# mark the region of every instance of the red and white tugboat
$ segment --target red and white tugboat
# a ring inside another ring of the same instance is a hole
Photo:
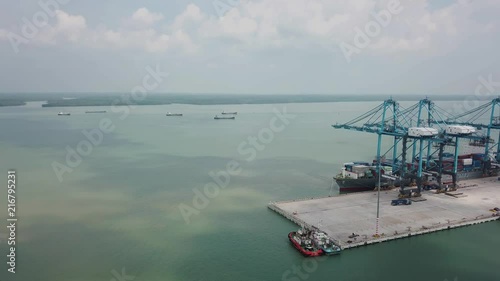
[[[317,247],[313,241],[313,231],[302,229],[300,229],[296,232],[290,232],[288,235],[289,240],[295,248],[305,256],[309,257],[320,256],[324,254],[323,250]]]

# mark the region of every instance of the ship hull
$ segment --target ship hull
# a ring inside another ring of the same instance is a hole
[[[373,191],[378,185],[378,179],[376,178],[362,179],[338,179],[337,177],[336,181],[339,186],[339,189],[340,193],[346,193],[366,191]],[[381,179],[381,183],[383,186],[386,182],[385,179]]]
[[[495,170],[494,171],[490,171],[487,175],[484,175],[482,171],[473,171],[465,172],[463,171],[457,172],[457,179],[458,181],[462,180],[475,179],[479,178],[497,176],[499,171]],[[443,177],[444,177],[442,181],[443,183],[447,183],[452,181],[451,176],[452,175],[443,175]]]
[[[371,191],[375,190],[378,185],[378,178],[362,179],[343,179],[337,178],[335,179],[339,187],[340,193],[347,193],[367,191]],[[468,172],[462,171],[457,173],[457,180],[460,181],[460,180],[475,179],[484,177],[482,171],[470,171]],[[448,178],[443,178],[442,182],[447,183],[451,182],[451,176],[448,176]],[[382,187],[387,185],[387,179],[381,179],[381,183]],[[486,176],[497,176],[499,171],[496,171],[491,174]],[[398,185],[396,181],[395,186]]]
[[[323,249],[322,247],[322,250],[324,254],[324,255],[331,256],[338,255],[342,252],[341,251],[335,250]]]

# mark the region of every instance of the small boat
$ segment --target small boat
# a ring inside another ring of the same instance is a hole
[[[322,249],[317,247],[313,242],[311,235],[312,232],[300,228],[297,232],[289,232],[288,237],[293,246],[303,255],[308,257],[312,257],[319,256],[323,255],[324,253]]]
[[[105,111],[87,111],[84,113],[107,113],[107,111],[103,110]]]
[[[336,245],[330,237],[325,233],[320,231],[315,231],[317,232],[313,232],[313,241],[317,248],[321,249],[325,255],[339,255],[342,250],[340,246]]]
[[[237,112],[226,112],[224,111],[220,114],[225,115],[237,115]]]
[[[72,115],[68,112],[59,112],[58,115],[61,116],[69,116]]]
[[[235,116],[217,116],[217,114],[214,118],[215,120],[224,119],[229,119],[234,120],[235,118]]]
[[[181,113],[174,113],[168,112],[167,111],[166,116],[183,116],[183,114]]]

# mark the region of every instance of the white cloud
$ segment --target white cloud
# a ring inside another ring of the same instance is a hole
[[[196,52],[197,48],[190,36],[180,29],[176,30],[169,28],[170,32],[166,33],[158,30],[152,27],[147,27],[154,23],[163,19],[163,15],[149,12],[146,8],[140,8],[132,15],[131,20],[144,25],[131,28],[122,28],[118,30],[103,29],[91,31],[93,40],[98,47],[105,48],[111,46],[119,48],[125,48],[142,49],[147,52],[158,53],[165,52],[171,50],[179,50],[185,53],[192,53]],[[172,26],[179,24],[182,29],[182,25],[191,21],[199,20],[201,13],[198,7],[189,5],[184,13],[177,17]]]
[[[274,48],[275,46],[292,48],[331,45],[335,45],[341,42],[353,42],[356,28],[363,29],[367,23],[374,20],[374,14],[388,8],[392,0],[359,0],[355,1],[343,0],[336,1],[322,0],[256,0],[242,3],[229,11],[222,18],[208,17],[200,23],[199,36],[206,39],[230,38],[240,42],[243,47],[253,46]],[[401,13],[393,15],[389,24],[379,35],[372,39],[371,52],[408,52],[426,49],[426,50],[443,51],[454,46],[476,34],[490,32],[500,26],[499,20],[479,21],[477,14],[500,12],[500,2],[493,0],[460,2],[435,10],[430,9],[428,0],[400,1],[403,9]]]
[[[140,8],[136,11],[134,13],[132,16],[132,20],[136,22],[137,23],[147,25],[151,25],[156,22],[161,20],[165,17],[160,13],[155,13],[151,12],[146,8],[142,7],[144,8]]]
[[[107,29],[101,29],[93,31],[89,31],[89,40],[94,47],[105,48],[135,49],[142,49],[148,52],[164,52],[168,50],[170,46],[170,36],[166,34],[160,33],[151,28],[146,29],[128,31],[130,30],[122,30],[118,31]]]
[[[58,21],[56,27],[57,32],[63,34],[71,41],[77,41],[81,35],[87,28],[85,18],[82,16],[76,16],[70,15],[62,11],[56,11],[56,16]]]
[[[363,28],[370,21],[374,20],[374,14],[387,7],[390,0],[336,0],[255,0],[241,2],[220,18],[214,15],[214,11],[204,12],[194,4],[190,4],[178,15],[170,20],[168,25],[162,25],[162,29],[152,24],[166,21],[161,13],[154,13],[145,8],[137,9],[129,19],[134,25],[124,25],[117,29],[99,28],[89,28],[84,17],[80,15],[71,15],[63,11],[57,11],[55,24],[42,29],[39,35],[29,43],[54,44],[66,42],[76,42],[90,47],[109,48],[128,48],[141,49],[147,52],[162,52],[176,50],[192,54],[207,44],[218,44],[220,49],[238,47],[242,49],[287,48],[314,48],[318,46],[336,46],[341,42],[352,42],[355,28]],[[429,0],[414,0],[410,2],[401,0],[403,11],[397,15],[393,15],[390,24],[376,37],[368,48],[374,53],[407,52],[426,50],[440,50],[444,52],[448,48],[452,48],[472,36],[479,34],[485,35],[498,30],[500,26],[500,21],[493,17],[485,19],[478,15],[485,13],[499,14],[500,10],[500,2],[496,0],[460,2],[435,10],[429,9]],[[7,33],[12,30],[0,29],[0,40],[8,40]]]
[[[98,48],[139,49],[149,52],[165,52],[172,49],[180,50],[185,53],[194,53],[197,49],[190,35],[180,30],[174,31],[168,34],[147,26],[128,28],[124,27],[115,30],[106,28],[101,26],[95,29],[89,28],[86,23],[86,19],[80,15],[72,15],[57,9],[55,16],[55,23],[41,28],[34,38],[25,41],[29,44],[54,45],[68,43],[77,43],[82,46]],[[140,20],[145,24],[161,19],[159,15],[152,14],[145,10],[140,9],[132,16],[133,20]],[[8,31],[0,28],[0,40],[8,40]]]
[[[201,21],[206,17],[202,12],[199,7],[194,4],[189,4],[186,8],[182,13],[175,17],[174,22],[172,25],[172,29],[176,30],[186,28],[187,25],[199,23]]]
[[[75,42],[79,40],[87,28],[86,21],[84,17],[79,15],[71,15],[65,12],[60,10],[56,10],[55,14],[56,22],[54,25],[48,25],[40,30],[39,34],[34,38],[34,43],[50,44],[54,44],[62,40],[67,40],[73,42]]]

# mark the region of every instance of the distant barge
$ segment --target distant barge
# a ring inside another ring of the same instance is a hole
[[[235,116],[215,116],[214,119],[217,120],[221,120],[225,119],[234,120],[235,118]]]
[[[168,112],[167,111],[166,116],[178,116],[179,117],[184,115],[181,113],[174,113]]]
[[[108,112],[104,110],[102,111],[87,111],[84,113],[106,113]]]

